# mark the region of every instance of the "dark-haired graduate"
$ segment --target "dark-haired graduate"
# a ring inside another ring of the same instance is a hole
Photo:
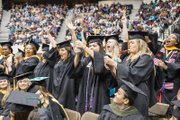
[[[156,66],[157,70],[157,77],[156,81],[158,81],[158,87],[161,88],[160,91],[159,101],[165,103],[170,103],[172,100],[176,95],[180,86],[180,30],[176,30],[166,38],[162,47],[160,47],[155,56],[154,62]]]
[[[26,42],[24,52],[24,56],[23,60],[19,63],[17,63],[15,74],[18,75],[19,73],[23,73],[31,71],[34,71],[35,67],[36,67],[40,60],[40,59],[36,54],[39,48],[39,45],[32,40],[30,38],[30,40]]]
[[[146,120],[146,119],[134,106],[134,101],[137,96],[138,93],[143,95],[146,96],[146,94],[138,88],[131,83],[127,81],[123,81],[123,84],[118,90],[115,94],[115,98],[114,96],[112,103],[104,106],[100,115],[98,119],[99,120]]]
[[[2,48],[2,55],[0,57],[0,72],[3,72],[7,74],[12,74],[12,70],[13,72],[12,67],[12,66],[14,62],[13,61],[14,59],[13,50],[11,46],[12,46],[12,43],[7,41],[8,42],[1,42],[0,44]]]
[[[64,41],[57,44],[58,58],[56,59],[60,60],[54,65],[53,78],[53,85],[52,92],[55,97],[65,108],[69,108],[70,109],[75,110],[75,80],[70,78],[73,68],[74,70],[74,66],[73,59],[74,61],[74,56],[72,53],[72,48],[70,42],[72,41],[68,40],[68,41]]]
[[[42,40],[42,59],[37,65],[34,71],[34,76],[37,77],[48,77],[48,79],[46,81],[46,85],[45,85],[47,89],[50,93],[52,93],[53,79],[53,70],[55,63],[59,60],[57,59],[58,57],[58,53],[56,47],[56,42],[53,37],[49,34],[48,35],[48,40],[50,41],[50,45],[46,44],[43,38],[42,38],[41,42]]]
[[[83,50],[90,56],[81,58],[80,56],[81,52],[75,51],[76,53],[74,61],[74,63],[76,67],[76,71],[77,79],[79,76],[79,89],[77,101],[77,111],[78,111],[82,114],[87,111],[95,112],[96,113],[100,113],[103,106],[110,103],[110,99],[108,82],[106,79],[106,70],[104,66],[104,51],[102,43],[104,37],[100,36],[89,36],[87,39],[88,46],[82,42],[78,40],[75,42],[75,46],[79,49]]]

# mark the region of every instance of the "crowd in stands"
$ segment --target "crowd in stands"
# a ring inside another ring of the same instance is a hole
[[[130,15],[133,8],[133,6],[131,5],[122,5],[119,3],[110,5],[106,4],[104,5],[100,5],[94,4],[96,5],[90,4],[84,4],[83,6],[75,7],[74,9],[74,13],[78,15],[78,14],[82,13],[83,15],[83,20],[84,26],[83,24],[84,31],[85,33],[86,31],[87,35],[108,35],[119,34],[121,31],[121,25],[120,20],[122,16],[122,10],[127,9],[127,14]],[[81,23],[79,22],[81,21],[74,21],[75,25],[78,29],[82,29],[80,28],[79,28]]]
[[[47,31],[49,31],[56,37],[60,29],[66,15],[68,8],[66,5],[41,5],[43,4],[37,5],[22,4],[20,5],[14,5],[12,9],[11,10],[11,16],[10,21],[8,25],[8,27],[10,30],[10,34],[9,38],[12,42],[16,42],[18,43],[22,42],[26,42],[30,37],[38,43],[40,42],[40,38],[43,37],[41,38],[47,39]]]
[[[145,31],[150,31],[159,33],[163,33],[165,29],[166,29],[171,25],[172,25],[175,20],[179,17],[180,13],[180,1],[171,0],[169,1],[156,0],[153,2],[152,0],[149,4],[145,3],[142,3],[139,10],[138,9],[138,13],[136,16],[135,20],[134,20],[129,24],[131,24],[131,28],[129,29]]]
[[[66,40],[62,41],[57,41],[57,36],[68,10],[67,5],[32,5],[26,4],[13,6],[11,18],[10,22],[8,26],[10,30],[10,42],[4,42],[0,43],[2,50],[0,56],[0,118],[5,119],[16,118],[18,120],[34,120],[38,119],[57,120],[71,120],[64,109],[67,108],[79,112],[82,116],[87,112],[92,112],[100,115],[96,120],[144,120],[164,118],[172,118],[180,119],[180,30],[176,29],[165,38],[163,42],[157,42],[158,37],[157,34],[172,25],[179,16],[179,1],[171,1],[165,2],[158,0],[149,4],[142,3],[135,20],[130,21],[129,16],[133,7],[132,5],[122,5],[118,3],[110,5],[85,4],[71,9],[75,15],[75,19],[65,21],[66,27],[68,28]],[[23,50],[20,50],[14,55],[11,42],[19,43],[25,42]],[[40,47],[42,48],[41,53],[36,54]],[[156,109],[151,111],[149,110],[155,105]],[[150,113],[153,113],[152,117]]]

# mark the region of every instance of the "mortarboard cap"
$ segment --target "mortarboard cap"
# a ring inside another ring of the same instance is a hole
[[[148,32],[140,31],[128,31],[129,36],[129,40],[136,39],[138,39],[145,40],[145,36],[148,36]]]
[[[62,48],[71,46],[70,42],[72,41],[70,40],[66,40],[68,41],[64,41],[57,44],[58,49],[59,48]]]
[[[16,104],[20,105],[31,106],[36,107],[38,105],[39,101],[39,95],[33,93],[18,91],[12,91],[9,96],[7,100],[7,102]]]
[[[32,44],[34,45],[37,51],[38,51],[39,47],[40,47],[38,43],[37,43],[31,39],[29,40],[25,43],[25,45]]]
[[[150,108],[149,108],[148,112],[149,110],[149,116],[166,116],[166,114],[169,108],[169,104],[159,103],[157,103],[154,105]]]
[[[178,107],[174,109],[172,115],[173,113],[173,117],[174,116],[179,119],[180,119],[180,100],[174,100],[176,101],[171,101],[172,104],[177,106]]]
[[[137,94],[141,94],[145,96],[147,96],[144,92],[137,87],[131,83],[127,81],[123,80],[121,80],[123,83],[123,85],[119,88],[123,89],[128,97],[133,100],[136,98]]]
[[[50,77],[36,77],[29,80],[32,82],[37,82],[46,80]]]
[[[24,79],[25,78],[29,78],[29,80],[32,76],[32,72],[33,73],[31,70],[30,72],[26,72],[26,73],[19,74],[13,78],[16,79],[18,81]]]
[[[113,39],[117,41],[118,43],[122,41],[119,39],[119,35],[111,35],[109,36],[105,36],[106,43],[109,39]]]
[[[9,75],[4,73],[0,73],[0,80],[6,80],[4,79],[8,80],[11,80],[12,77]]]
[[[13,51],[13,50],[11,46],[13,45],[12,42],[8,41],[2,41],[4,42],[0,42],[0,45],[3,46],[7,46],[11,51],[12,53]]]
[[[18,49],[18,53],[21,53],[24,57],[25,52],[19,48]]]
[[[102,43],[104,39],[104,36],[88,36],[87,38],[87,42],[88,44],[91,43],[95,42],[100,43]]]
[[[2,41],[4,42],[0,42],[1,46],[7,45],[12,46],[12,42],[8,41]]]
[[[44,44],[43,42],[42,47],[42,51],[49,51],[49,45],[48,44]]]

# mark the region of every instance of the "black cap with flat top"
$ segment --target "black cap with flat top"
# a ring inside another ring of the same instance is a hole
[[[0,73],[0,80],[11,80],[12,78],[13,77],[9,75],[4,73]]]
[[[13,50],[11,46],[13,45],[12,42],[8,41],[1,41],[0,44],[2,47],[5,46],[7,46],[11,51],[12,53],[13,51]]]
[[[137,94],[141,94],[145,96],[147,96],[144,92],[137,87],[131,83],[127,81],[123,80],[120,80],[124,83],[123,84],[120,88],[124,90],[125,93],[128,97],[129,98],[133,100],[136,98]]]
[[[115,40],[119,43],[123,41],[121,40],[120,39],[118,34],[114,34],[116,35],[105,36],[106,43],[109,39],[114,39]]]
[[[87,37],[87,41],[88,45],[90,43],[96,42],[101,44],[101,42],[102,44],[105,37],[103,36],[89,36]]]
[[[145,40],[145,36],[148,36],[148,32],[140,31],[128,31],[129,36],[129,40],[139,39],[144,40]]]
[[[32,78],[33,76],[33,72],[31,70],[30,72],[22,73],[23,74],[20,73],[13,78],[17,80],[17,81],[21,80],[25,78]]]
[[[39,95],[33,93],[18,91],[12,91],[9,96],[7,100],[7,102],[21,105],[31,106],[36,107],[39,103]]]
[[[71,46],[70,42],[72,41],[70,40],[66,40],[68,41],[62,41],[64,42],[57,43],[57,47],[59,48],[70,47]]]
[[[30,44],[34,45],[37,51],[38,51],[38,50],[40,46],[39,44],[34,41],[34,40],[31,39],[29,40],[24,44],[26,45]]]
[[[0,44],[2,46],[7,45],[12,46],[13,45],[12,42],[8,41],[1,41]]]

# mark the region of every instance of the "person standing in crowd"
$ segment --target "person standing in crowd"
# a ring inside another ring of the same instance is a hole
[[[55,64],[54,68],[53,77],[53,88],[52,92],[55,97],[64,107],[74,110],[76,109],[75,106],[75,80],[71,78],[71,74],[74,68],[74,62],[73,64],[74,59],[74,55],[72,54],[72,50],[73,52],[70,42],[71,42],[69,39],[68,41],[64,41],[57,44],[57,49],[59,54],[59,58],[56,59],[60,60]]]
[[[120,54],[119,39],[119,35],[113,35],[109,36],[106,36],[105,38],[106,42],[106,46],[105,51],[107,55],[108,55],[114,60],[118,62],[120,62]]]
[[[20,62],[16,68],[15,74],[18,75],[20,73],[25,73],[30,71],[34,71],[35,67],[36,67],[40,60],[40,59],[36,54],[37,50],[38,52],[39,46],[39,45],[32,40],[29,40],[25,45],[25,55],[24,59]]]
[[[144,42],[144,37],[138,33],[134,34],[133,32],[134,35],[130,36],[129,43],[129,55],[124,58],[122,62],[123,63],[117,63],[115,62],[111,59],[107,57],[105,59],[105,64],[109,67],[116,77],[120,86],[121,86],[122,83],[121,80],[125,80],[130,82],[132,83],[147,94],[147,97],[140,94],[138,94],[138,95],[134,102],[134,106],[145,116],[147,117],[148,115],[148,110],[150,98],[150,92],[148,82],[151,81],[154,75],[154,67],[153,60],[151,54],[152,54],[147,45],[145,41]]]
[[[107,105],[104,106],[100,115],[98,118],[98,120],[131,120],[135,120],[133,119],[140,120],[146,120],[146,118],[140,113],[139,112],[134,106],[134,101],[137,96],[138,93],[143,95],[146,96],[146,94],[138,88],[131,83],[127,81],[123,81],[123,84],[118,90],[115,94],[115,96],[111,104]]]
[[[10,108],[11,104],[9,103],[7,103],[7,98],[9,97],[10,93],[12,90],[11,86],[10,85],[10,80],[12,79],[11,76],[7,75],[8,74],[1,73],[0,76],[0,103],[1,101],[0,106],[0,119],[8,119],[9,117],[10,112]]]
[[[55,63],[59,60],[56,60],[58,55],[58,53],[56,49],[56,41],[53,39],[56,39],[49,34],[48,35],[48,40],[50,41],[50,45],[46,44],[44,40],[42,40],[42,52],[43,50],[42,56],[42,60],[40,61],[39,62],[35,68],[34,72],[34,76],[37,77],[48,77],[48,80],[46,80],[46,87],[49,92],[52,93],[53,81],[53,70]],[[49,47],[52,46],[52,48]]]
[[[12,70],[13,60],[14,59],[13,56],[13,49],[11,48],[12,44],[11,42],[2,42],[0,43],[2,47],[2,55],[0,57],[0,73],[1,71],[7,74],[11,74]]]
[[[109,90],[109,86],[106,84],[110,82],[106,79],[106,70],[104,66],[104,49],[102,45],[103,37],[101,36],[89,36],[87,39],[88,47],[82,42],[80,40],[76,40],[75,43],[75,48],[83,50],[90,56],[86,57],[80,58],[81,51],[75,51],[75,57],[74,61],[76,77],[79,78],[79,87],[77,109],[81,114],[87,111],[91,111],[96,113],[100,113],[103,106],[106,104],[110,103]]]
[[[156,54],[154,60],[154,62],[157,68],[157,72],[160,74],[157,74],[156,81],[160,81],[158,83],[159,88],[160,86],[159,102],[168,103],[176,96],[177,92],[180,87],[180,32],[177,31],[177,33],[175,32],[171,34],[165,39],[164,44],[163,46],[159,48],[159,50]]]

